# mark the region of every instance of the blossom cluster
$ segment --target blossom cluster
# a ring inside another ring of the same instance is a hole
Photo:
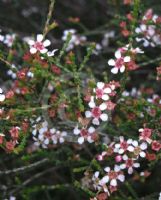
[[[32,134],[34,142],[34,146],[35,145],[39,147],[40,146],[45,149],[52,145],[56,145],[58,143],[63,143],[65,140],[66,135],[67,137],[67,132],[65,131],[61,131],[54,129],[56,128],[51,128],[49,129],[47,121],[42,121],[41,123],[41,119],[40,117],[33,122],[33,123],[36,122],[36,123],[32,125]]]
[[[12,44],[13,45],[16,38],[16,34],[14,33],[12,34],[0,34],[0,42],[1,42],[6,45],[6,46],[10,48],[11,46],[12,48]],[[1,29],[0,31],[1,33]]]
[[[153,10],[152,9],[148,9],[143,17],[140,25],[135,30],[135,31],[138,35],[138,37],[136,37],[136,41],[138,42],[142,42],[144,47],[152,46],[153,47],[160,45],[161,45],[161,33],[158,27],[157,27],[161,22],[161,17],[155,14],[153,14]]]
[[[140,166],[140,160],[144,159],[149,161],[156,160],[157,158],[157,154],[160,152],[161,148],[161,144],[160,140],[153,139],[153,130],[148,128],[143,128],[139,129],[140,134],[139,136],[139,140],[127,139],[127,140],[122,136],[120,136],[120,138],[119,142],[113,142],[106,147],[106,151],[105,149],[101,154],[97,155],[97,160],[101,163],[108,163],[109,159],[112,164],[111,159],[114,159],[114,163],[117,163],[112,167],[113,166],[108,166],[104,167],[104,176],[98,171],[96,171],[93,175],[92,179],[93,183],[93,187],[99,192],[97,193],[106,193],[106,196],[110,196],[110,194],[117,190],[120,182],[124,182],[125,178],[126,172],[130,175],[134,174],[135,170],[136,170],[141,167]],[[140,172],[140,177],[143,173],[144,172]],[[99,197],[98,200],[100,199]]]
[[[90,120],[87,128],[87,125],[83,127],[79,128],[80,127],[76,126],[73,132],[76,135],[78,135],[78,143],[81,144],[85,142],[86,140],[91,143],[95,141],[97,139],[96,135],[97,136],[96,130],[93,126],[97,127],[98,126],[100,125],[100,122],[104,122],[108,121],[108,112],[110,112],[114,109],[116,104],[111,101],[110,98],[115,96],[116,95],[116,91],[115,90],[120,86],[118,82],[113,81],[109,83],[97,82],[96,86],[98,87],[94,88],[90,95],[89,95],[85,98],[88,103],[88,105],[89,109],[85,111],[85,118]],[[92,125],[89,124],[93,123],[92,124]]]

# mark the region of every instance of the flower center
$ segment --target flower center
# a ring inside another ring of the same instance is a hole
[[[128,147],[128,145],[126,141],[122,141],[124,142],[121,142],[120,147],[121,145],[121,149],[122,147],[125,151]]]
[[[103,90],[101,89],[96,89],[96,95],[98,98],[102,98],[103,94]]]
[[[128,159],[126,162],[126,165],[128,168],[133,166],[133,160],[132,159]]]
[[[117,68],[121,68],[121,67],[124,63],[124,62],[123,58],[120,58],[116,60],[115,65]]]
[[[80,135],[84,137],[88,135],[88,131],[84,129],[82,129],[80,134],[82,134]]]
[[[34,47],[38,50],[43,50],[44,48],[44,46],[42,42],[35,42]]]
[[[110,171],[109,174],[110,179],[116,179],[117,177],[117,173],[114,171]]]
[[[101,114],[101,111],[99,107],[96,107],[92,109],[92,114],[94,118],[99,118]]]

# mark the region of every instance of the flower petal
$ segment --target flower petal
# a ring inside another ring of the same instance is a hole
[[[123,66],[125,65],[121,66],[120,71],[122,74],[125,70],[125,66]]]
[[[108,65],[113,66],[115,66],[115,62],[114,59],[110,59],[108,62]]]
[[[130,62],[131,59],[130,56],[125,56],[124,58],[124,62]]]
[[[84,137],[79,137],[78,139],[78,143],[81,144],[85,143],[84,142]]]
[[[111,69],[111,73],[116,74],[118,73],[118,69],[119,68],[115,67]]]
[[[116,51],[115,53],[115,57],[118,59],[121,58],[121,52],[120,51]]]
[[[102,109],[102,111],[107,109],[107,104],[105,103],[102,103],[99,107],[101,111]]]
[[[37,36],[37,40],[38,42],[42,42],[43,38],[43,35],[42,34],[38,34]]]
[[[30,52],[31,54],[35,54],[37,51],[37,49],[33,47],[31,49],[30,47]]]
[[[46,47],[50,45],[51,44],[50,40],[46,39],[43,43],[44,46]]]
[[[105,84],[103,82],[99,82],[98,81],[97,86],[99,89],[103,89],[103,88]]]
[[[103,121],[107,121],[108,119],[108,115],[106,114],[101,114],[100,119]]]
[[[88,118],[92,117],[92,113],[90,111],[86,111],[85,114],[86,118]]]

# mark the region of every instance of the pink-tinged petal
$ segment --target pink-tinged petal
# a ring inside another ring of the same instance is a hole
[[[47,149],[47,146],[44,144],[42,144],[42,147],[45,149]]]
[[[95,117],[92,121],[93,124],[95,125],[99,125],[100,123],[98,119],[96,118]]]
[[[29,40],[28,43],[30,46],[34,45],[35,43],[35,41],[33,40]]]
[[[130,56],[125,56],[124,58],[124,62],[130,62],[131,59]]]
[[[119,149],[118,153],[121,154],[125,153],[124,152],[124,149]]]
[[[95,132],[95,128],[91,126],[88,130],[88,131],[90,134]]]
[[[145,24],[141,24],[140,27],[142,31],[146,31],[147,30],[147,26]]]
[[[88,136],[87,139],[87,140],[89,143],[93,143],[95,141],[90,137],[92,136]]]
[[[46,54],[48,50],[45,48],[41,50],[40,49],[40,53],[44,54],[45,52]]]
[[[121,66],[120,71],[122,74],[125,70],[125,66],[123,66],[125,65]]]
[[[103,88],[105,84],[102,82],[98,82],[97,84],[97,88],[102,89],[103,89]]]
[[[120,51],[116,51],[115,53],[115,57],[118,59],[121,58],[121,52]]]
[[[106,172],[110,172],[110,167],[105,167],[104,170]]]
[[[116,185],[117,187],[117,183],[116,179],[112,179],[110,183],[110,185],[115,187]]]
[[[115,144],[115,148],[120,148],[120,144]]]
[[[46,47],[50,45],[51,44],[50,40],[46,39],[43,43],[44,47]]]
[[[104,92],[108,94],[112,92],[111,88],[106,88],[105,87]]]
[[[95,178],[98,178],[99,176],[99,171],[96,171],[94,174]]]
[[[135,30],[136,33],[141,33],[141,30],[138,26]]]
[[[108,62],[108,65],[113,66],[115,66],[115,62],[114,59],[110,59]]]
[[[130,147],[129,145],[127,149],[129,152],[133,152],[134,151],[134,147],[130,145]]]
[[[30,47],[30,52],[31,54],[35,54],[37,51],[37,49],[33,47],[31,49]]]
[[[129,168],[128,169],[128,174],[132,174],[133,172],[133,168],[131,167]]]
[[[116,74],[118,73],[118,68],[115,67],[111,69],[111,73]]]
[[[140,167],[140,163],[134,163],[134,165],[132,165],[136,168],[139,168]]]
[[[40,146],[40,143],[39,142],[35,142],[34,145],[36,146]]]
[[[60,143],[64,143],[65,140],[62,136],[59,140]]]
[[[118,175],[118,179],[122,182],[126,181],[125,180],[125,176],[123,174],[119,174],[121,175]]]
[[[88,105],[89,105],[90,108],[94,108],[96,106],[94,101],[90,101]]]
[[[138,141],[134,140],[132,143],[133,146],[138,147]]]
[[[142,151],[141,153],[140,151],[140,157],[145,158],[146,157],[146,153]]]
[[[126,155],[127,154],[123,155],[122,159],[123,157],[123,160],[127,161],[125,160],[128,160],[128,156]]]
[[[44,144],[47,145],[49,144],[49,139],[48,138],[44,140]]]
[[[125,169],[126,168],[126,164],[121,164],[120,167],[121,169]]]
[[[100,184],[103,185],[109,182],[109,176],[105,176],[100,180]]]
[[[37,40],[38,42],[42,42],[43,38],[43,35],[42,34],[38,34],[37,36]]]
[[[107,104],[105,103],[102,103],[99,107],[101,111],[102,109],[102,111],[107,109]]]
[[[106,101],[109,100],[109,96],[106,94],[105,93],[102,97],[102,99]]]
[[[78,139],[78,143],[81,144],[85,143],[84,142],[84,137],[79,137]]]
[[[117,172],[121,171],[120,170],[120,166],[119,165],[115,165],[114,167],[114,171]]]
[[[92,117],[92,113],[90,111],[86,111],[85,114],[86,118],[88,118]]]
[[[127,142],[128,144],[132,144],[133,140],[132,139],[128,139]]]
[[[147,142],[146,144],[145,142],[141,144],[140,147],[142,150],[146,150],[148,146],[147,147]]]
[[[77,128],[74,128],[73,132],[75,135],[79,135],[80,134],[80,130],[76,127]]]
[[[101,114],[100,119],[103,121],[107,121],[108,119],[108,115],[106,114]]]

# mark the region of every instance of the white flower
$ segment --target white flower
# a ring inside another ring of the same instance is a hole
[[[79,135],[78,139],[78,143],[81,144],[82,144],[86,141],[88,141],[90,143],[94,142],[93,135],[95,132],[95,128],[93,127],[92,126],[87,129],[84,128],[80,129],[76,126],[73,131],[73,132],[75,135]]]
[[[30,53],[33,54],[37,53],[37,51],[43,54],[48,52],[48,49],[45,47],[47,47],[52,43],[47,39],[43,41],[43,39],[44,39],[42,34],[38,34],[37,36],[37,40],[36,41],[32,40],[29,40],[28,42],[30,46]]]
[[[101,99],[106,101],[109,100],[109,96],[108,93],[109,95],[112,91],[110,87],[106,87],[105,84],[106,83],[100,82],[97,83],[97,88],[94,89],[94,91],[96,94],[96,100],[97,98],[101,98]]]
[[[13,44],[16,36],[16,34],[7,34],[5,37],[4,42],[3,40],[4,44],[5,44],[9,47],[12,47]]]
[[[48,148],[48,145],[52,143],[55,144],[59,143],[63,143],[65,140],[66,135],[67,137],[67,132],[63,131],[62,132],[57,130],[54,128],[52,128],[49,130],[47,121],[41,122],[39,124],[39,119],[37,119],[38,123],[38,126],[36,125],[33,126],[35,129],[32,131],[34,143],[37,146],[42,146],[42,148]]]
[[[86,119],[87,118],[93,118],[92,122],[94,125],[98,125],[100,124],[99,119],[101,119],[103,121],[107,121],[108,119],[108,115],[105,113],[103,113],[101,112],[107,109],[107,107],[106,103],[103,103],[98,106],[97,107],[94,101],[93,97],[92,95],[91,100],[89,103],[89,108],[90,106],[91,110],[90,112],[89,110],[85,112]]]
[[[128,56],[123,56],[121,55],[121,51],[119,50],[115,52],[115,55],[116,59],[114,60],[115,59],[110,59],[108,62],[108,63],[110,66],[114,66],[111,70],[112,73],[115,74],[116,74],[120,71],[122,74],[125,70],[125,63],[130,62],[131,58]]]
[[[104,168],[105,172],[107,172],[107,174],[104,178],[104,181],[109,182],[110,182],[110,185],[116,187],[117,185],[117,180],[122,181],[120,182],[124,182],[125,178],[124,174],[120,171],[120,167],[117,165],[115,165],[114,168],[114,170],[111,170],[110,167],[108,167]]]
[[[140,163],[135,162],[135,160],[131,158],[127,158],[129,157],[126,155],[125,155],[122,157],[125,162],[126,163],[124,163],[120,165],[120,169],[128,169],[128,174],[132,174],[133,172],[133,168],[139,168],[140,167]]]

